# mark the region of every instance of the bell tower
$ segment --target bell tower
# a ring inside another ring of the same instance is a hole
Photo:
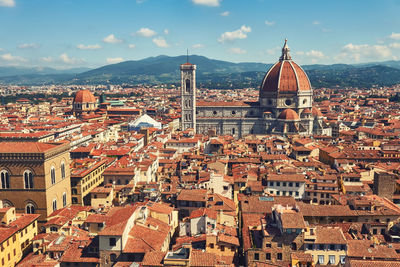
[[[184,64],[181,64],[180,68],[181,74],[181,129],[184,130],[191,128],[196,132],[196,75],[195,77],[196,71],[196,66],[188,62]]]

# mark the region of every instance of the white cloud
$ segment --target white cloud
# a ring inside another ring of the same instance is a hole
[[[228,11],[226,11],[219,14],[222,16],[229,16],[230,14],[230,12]]]
[[[9,7],[14,7],[15,5],[15,1],[13,0],[0,0],[0,6]]]
[[[156,35],[157,34],[154,30],[147,28],[143,28],[139,29],[136,33],[138,35],[144,37],[151,37]]]
[[[323,52],[315,50],[311,50],[311,51],[305,53],[306,56],[316,58],[321,59],[325,58],[325,54],[324,56]]]
[[[209,6],[212,7],[216,7],[220,5],[220,2],[223,0],[192,0],[193,3],[199,5]]]
[[[148,0],[136,0],[137,5],[138,4],[141,4],[147,1]]]
[[[400,33],[396,33],[392,32],[392,33],[389,37],[392,39],[396,40],[400,40]]]
[[[123,61],[124,61],[124,59],[120,57],[115,57],[117,58],[107,58],[106,61],[108,64],[114,64],[119,63]]]
[[[7,54],[0,55],[0,59],[1,59],[8,62],[13,63],[25,62],[27,61],[26,59],[19,56],[14,56],[11,54],[9,53],[5,53]]]
[[[168,29],[165,29],[164,32],[165,35],[168,35],[170,33]]]
[[[18,44],[18,48],[21,49],[36,48],[38,48],[38,45],[34,43],[27,43],[19,45]]]
[[[333,58],[337,61],[366,61],[377,60],[392,59],[393,57],[390,45],[389,46],[385,45],[376,45],[362,44],[358,45],[350,43],[342,47],[341,53]],[[392,45],[392,48],[396,48],[397,45]]]
[[[247,37],[247,33],[251,32],[251,27],[250,27],[243,25],[241,28],[235,31],[230,32],[226,32],[222,34],[221,35],[219,39],[218,37],[218,41],[222,43],[227,42],[231,42],[237,39],[246,39]]]
[[[130,44],[127,46],[131,49],[133,49],[137,46],[134,44]]]
[[[237,47],[235,48],[230,48],[229,51],[230,53],[235,54],[243,54],[247,53],[247,51]]]
[[[268,26],[272,26],[276,23],[273,21],[272,21],[265,20],[265,24]]]
[[[103,39],[103,42],[108,43],[114,44],[121,43],[122,41],[122,39],[120,39],[116,38],[114,34],[111,34],[109,35]]]
[[[70,57],[65,53],[64,53],[59,56],[59,57],[62,63],[74,65],[74,64],[78,64],[84,62],[84,60]]]
[[[389,47],[395,49],[400,49],[400,43],[393,43],[389,44]]]
[[[277,46],[276,47],[269,49],[266,51],[268,55],[272,55],[277,56],[280,54],[278,54],[281,49],[281,47]]]
[[[316,25],[320,25],[322,23],[318,21],[315,21],[311,24]]]
[[[77,45],[77,48],[83,50],[95,50],[103,48],[98,44],[92,45],[88,45],[81,44]]]
[[[195,44],[191,47],[195,49],[196,49],[204,47],[204,45],[202,44]]]
[[[164,38],[160,37],[156,38],[155,38],[152,40],[154,44],[155,44],[159,47],[163,47],[164,48],[169,47],[169,46]]]
[[[53,62],[53,58],[49,56],[50,57],[43,57],[42,56],[41,61],[46,62],[48,63]]]

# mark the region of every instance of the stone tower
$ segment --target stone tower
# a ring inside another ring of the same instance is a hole
[[[184,130],[191,128],[196,132],[196,76],[195,78],[196,70],[196,65],[187,62],[187,63],[180,65],[181,75],[181,129]]]

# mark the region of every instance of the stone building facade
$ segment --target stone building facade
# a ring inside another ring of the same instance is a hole
[[[323,122],[323,117],[320,111],[312,105],[313,99],[313,91],[307,75],[301,67],[293,61],[290,55],[290,50],[285,39],[281,57],[278,62],[274,64],[266,74],[260,88],[259,101],[251,102],[235,101],[231,102],[221,101],[216,102],[200,101],[195,102],[195,92],[190,95],[185,93],[188,72],[187,67],[191,69],[191,84],[195,89],[195,74],[196,66],[189,63],[181,65],[182,84],[181,88],[182,110],[182,129],[193,128],[198,133],[206,134],[213,133],[221,135],[231,135],[237,138],[250,134],[268,134],[268,133],[289,135],[293,134],[308,135],[314,134],[323,135],[331,135],[331,128]],[[196,111],[191,117],[187,115],[189,108]],[[192,100],[193,105],[188,108],[186,102]]]
[[[14,206],[18,213],[40,214],[38,221],[39,224],[43,224],[48,216],[57,209],[62,208],[71,204],[71,194],[69,144],[65,143],[22,142],[3,142],[0,148],[0,198],[3,202],[4,206]]]

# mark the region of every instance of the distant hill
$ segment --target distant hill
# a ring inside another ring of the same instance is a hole
[[[90,70],[84,69],[56,70],[48,68],[38,69],[0,67],[0,84],[40,85],[47,84],[134,84],[148,84],[171,83],[178,84],[180,79],[179,66],[186,61],[186,56],[179,56],[173,57],[162,55],[155,57],[151,57],[135,61],[127,61]],[[383,62],[368,63],[355,65],[340,64],[326,65],[308,65],[302,66],[307,73],[314,88],[325,87],[356,87],[387,86],[400,83],[400,61],[387,61]],[[218,88],[233,88],[256,87],[260,86],[263,77],[272,64],[254,63],[235,63],[207,58],[203,56],[191,55],[188,60],[197,66],[197,79],[199,87]]]

